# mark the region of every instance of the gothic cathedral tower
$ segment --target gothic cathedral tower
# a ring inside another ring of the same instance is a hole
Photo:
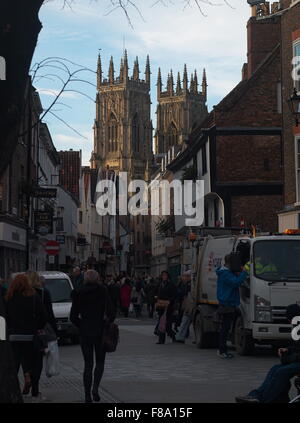
[[[103,79],[100,54],[98,58],[97,80],[96,117],[94,127],[94,149],[91,162],[92,168],[109,168],[117,173],[121,171],[128,172],[128,179],[142,179],[148,181],[150,177],[149,173],[152,161],[152,124],[151,120],[150,79],[151,74],[149,56],[147,58],[144,80],[140,79],[139,61],[137,57],[134,65],[133,74],[129,78],[129,71],[127,53],[126,50],[124,56],[121,60],[119,77],[115,77],[113,57],[110,62],[108,79]]]
[[[193,128],[204,120],[208,113],[206,104],[207,98],[207,83],[205,69],[203,73],[202,86],[202,91],[198,92],[198,78],[196,70],[191,76],[190,85],[188,79],[187,68],[185,64],[183,78],[182,82],[180,78],[180,73],[178,73],[176,88],[174,90],[174,80],[172,70],[168,76],[166,92],[162,90],[162,78],[160,68],[158,73],[157,90],[157,97],[158,101],[157,112],[157,129],[155,137],[155,154],[161,154],[167,153],[171,147],[176,146],[182,149],[185,148],[190,134]]]

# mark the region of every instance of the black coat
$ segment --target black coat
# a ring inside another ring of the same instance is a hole
[[[20,335],[34,335],[39,330],[44,328],[47,322],[47,315],[44,307],[38,294],[32,296],[26,297],[18,293],[11,299],[6,302],[6,322],[9,335],[13,334]]]
[[[79,330],[80,335],[83,337],[95,337],[102,336],[104,325],[104,320],[105,314],[110,321],[115,320],[116,313],[115,308],[112,303],[107,289],[104,285],[94,284],[85,284],[84,286],[72,292],[72,305],[70,315],[70,320]]]
[[[56,321],[53,310],[52,304],[51,295],[48,289],[46,288],[37,288],[36,290],[41,299],[42,302],[45,308],[45,309],[47,316],[47,321],[51,326],[52,327],[56,334],[58,334],[57,326]]]
[[[284,364],[289,364],[297,362],[300,363],[300,341],[297,341],[293,347],[288,348],[288,352],[284,354],[281,358],[281,363]]]
[[[165,281],[161,281],[158,291],[158,299],[164,300],[168,300],[172,304],[174,303],[177,297],[177,292],[178,294],[177,287],[169,280]]]

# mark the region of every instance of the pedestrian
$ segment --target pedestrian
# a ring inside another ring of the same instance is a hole
[[[79,289],[83,284],[84,278],[83,272],[81,271],[80,267],[76,266],[73,270],[72,279],[73,288],[75,289]]]
[[[37,356],[37,346],[35,342],[35,338],[39,330],[43,330],[47,321],[47,315],[45,309],[39,296],[31,285],[27,274],[18,274],[13,280],[6,295],[6,318],[8,333],[8,339],[11,343],[14,354],[17,373],[19,372],[20,365],[22,366],[25,382],[25,386],[32,386],[32,397],[33,401],[40,399],[38,387],[37,373],[33,371],[35,365],[34,361]]]
[[[108,286],[108,291],[110,295],[111,300],[116,310],[117,313],[120,308],[121,302],[121,287],[119,282],[118,279],[110,275],[108,279],[107,288]]]
[[[191,270],[189,270],[184,273],[182,277],[185,283],[186,289],[185,295],[181,305],[182,317],[178,332],[175,336],[176,342],[185,343],[185,341],[188,336],[189,332],[189,328],[192,322],[192,319],[194,307],[194,303],[192,298],[191,289]]]
[[[158,292],[159,282],[153,278],[151,278],[148,282],[145,288],[145,292],[147,304],[148,314],[149,318],[153,318],[154,313],[155,309],[155,299],[157,295]]]
[[[103,336],[105,324],[105,316],[111,322],[115,321],[116,311],[113,305],[106,287],[100,284],[98,271],[93,270],[88,270],[84,276],[84,285],[78,290],[72,292],[72,304],[70,316],[70,320],[79,330],[80,338],[80,342],[84,360],[84,370],[83,379],[85,394],[85,403],[100,402],[99,389],[100,384],[104,371],[106,353],[103,347]],[[94,352],[96,361],[94,368]]]
[[[42,280],[40,276],[35,271],[29,271],[25,274],[27,274],[29,281],[30,285],[34,288],[37,294],[38,294],[43,305],[47,316],[47,322],[52,329],[53,335],[57,337],[58,333],[57,327],[52,305],[51,295],[48,289],[43,286]],[[25,383],[23,394],[25,395],[29,394],[31,387],[32,396],[41,398],[39,400],[44,400],[39,390],[39,382],[41,375],[43,367],[43,360],[45,352],[36,348],[34,358],[34,366],[32,370],[32,379],[34,380],[34,384],[30,385]]]
[[[129,313],[129,309],[131,300],[131,294],[132,288],[130,280],[127,278],[125,278],[124,282],[121,287],[121,309],[123,313],[125,318],[128,318]]]
[[[257,402],[265,403],[284,402],[286,403],[290,401],[289,395],[289,391],[291,387],[290,379],[299,374],[300,374],[300,340],[297,340],[294,347],[286,348],[281,348],[277,351],[282,363],[274,366],[270,369],[264,381],[260,387],[251,391],[248,395],[236,397],[236,402],[241,403],[259,403]],[[300,306],[296,304],[293,304],[287,307],[286,316],[289,322],[292,322],[293,318],[300,315]]]
[[[158,291],[156,306],[156,308],[159,318],[155,331],[159,338],[157,344],[164,344],[166,340],[166,334],[171,337],[174,342],[175,338],[175,333],[172,328],[174,308],[177,295],[177,289],[175,285],[172,281],[168,272],[164,270],[161,274],[161,279]],[[163,330],[159,330],[160,326],[165,326]],[[162,323],[165,318],[165,324],[163,325]]]
[[[225,262],[224,266],[217,269],[216,271],[218,279],[217,280],[217,298],[219,303],[218,314],[221,320],[221,324],[219,338],[219,345],[218,356],[225,359],[234,358],[232,354],[228,353],[227,348],[227,339],[238,308],[240,304],[240,297],[239,288],[248,277],[248,273],[242,268],[240,273],[235,273],[230,269],[231,255],[225,255]]]
[[[144,298],[144,294],[143,285],[141,280],[136,280],[134,283],[131,294],[131,301],[133,305],[136,317],[136,318],[140,318],[142,313],[142,309]]]

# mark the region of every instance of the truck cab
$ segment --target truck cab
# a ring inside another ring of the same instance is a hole
[[[219,326],[216,312],[218,307],[218,303],[216,295],[217,283],[216,269],[222,265],[225,255],[234,252],[240,252],[241,262],[248,269],[249,277],[240,289],[241,302],[232,332],[232,340],[239,354],[244,355],[252,352],[255,344],[281,344],[288,343],[291,339],[291,326],[285,317],[287,305],[300,302],[300,236],[273,235],[256,237],[242,236],[207,237],[203,239],[197,255],[197,262],[195,268],[195,277],[193,287],[193,294],[195,302],[194,327],[198,347],[203,348],[211,346],[216,343],[217,335]]]

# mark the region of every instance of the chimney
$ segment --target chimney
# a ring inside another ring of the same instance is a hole
[[[260,64],[273,50],[280,41],[280,17],[275,15],[273,16],[271,15],[262,19],[252,16],[249,20],[247,25],[248,49],[248,79],[250,78]]]

